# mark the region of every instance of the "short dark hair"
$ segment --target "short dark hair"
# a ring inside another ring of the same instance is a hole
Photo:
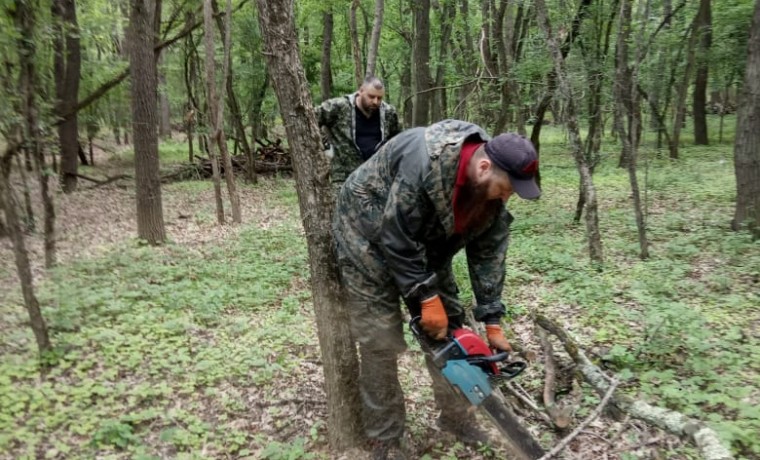
[[[364,87],[372,86],[375,90],[381,90],[385,89],[382,81],[377,77],[373,75],[367,75],[364,79],[361,86]]]

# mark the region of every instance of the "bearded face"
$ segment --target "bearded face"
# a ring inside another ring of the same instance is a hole
[[[368,84],[359,88],[358,101],[359,106],[365,113],[370,114],[379,109],[385,94],[384,89],[377,89]]]
[[[478,229],[487,224],[493,216],[504,203],[501,198],[491,198],[493,184],[487,180],[479,181],[469,180],[460,188],[457,198],[457,207],[463,211],[461,217],[464,230],[473,230]]]

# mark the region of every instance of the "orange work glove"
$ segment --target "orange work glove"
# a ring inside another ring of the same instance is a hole
[[[427,299],[421,301],[421,317],[420,324],[422,328],[428,335],[437,340],[441,340],[446,337],[448,325],[448,318],[445,310],[439,295],[435,295]]]
[[[511,352],[512,348],[511,346],[505,337],[502,329],[500,325],[496,324],[486,324],[485,328],[486,330],[486,335],[490,346],[498,350]]]

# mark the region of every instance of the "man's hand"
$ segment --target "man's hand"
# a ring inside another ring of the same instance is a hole
[[[486,335],[490,346],[498,350],[511,352],[512,348],[511,346],[505,337],[502,329],[499,324],[486,324],[485,328],[486,330]]]
[[[428,335],[437,340],[441,340],[446,337],[448,325],[448,318],[445,310],[439,295],[438,294],[421,301],[421,315],[420,326]]]

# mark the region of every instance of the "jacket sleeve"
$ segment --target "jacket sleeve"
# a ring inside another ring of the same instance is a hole
[[[422,177],[428,168],[428,162],[424,159],[422,151],[420,154],[401,155],[398,171],[393,181],[385,206],[380,232],[380,241],[389,271],[399,288],[401,295],[406,299],[415,293],[434,288],[435,278],[434,272],[428,270],[425,246],[419,238],[424,222],[430,218],[430,207],[424,205],[425,196],[422,185]]]
[[[337,110],[337,106],[332,100],[328,99],[329,100],[324,101],[314,109],[317,122],[319,127],[325,126],[330,127],[334,124],[336,120]]]
[[[391,138],[402,131],[401,126],[398,116],[397,112],[394,107],[391,106],[387,112],[388,134],[388,138]]]
[[[501,300],[505,275],[505,261],[509,238],[509,226],[514,218],[505,208],[486,231],[467,244],[466,249],[468,268],[476,303],[473,313],[476,320],[489,322],[496,321],[506,313],[505,308]]]

